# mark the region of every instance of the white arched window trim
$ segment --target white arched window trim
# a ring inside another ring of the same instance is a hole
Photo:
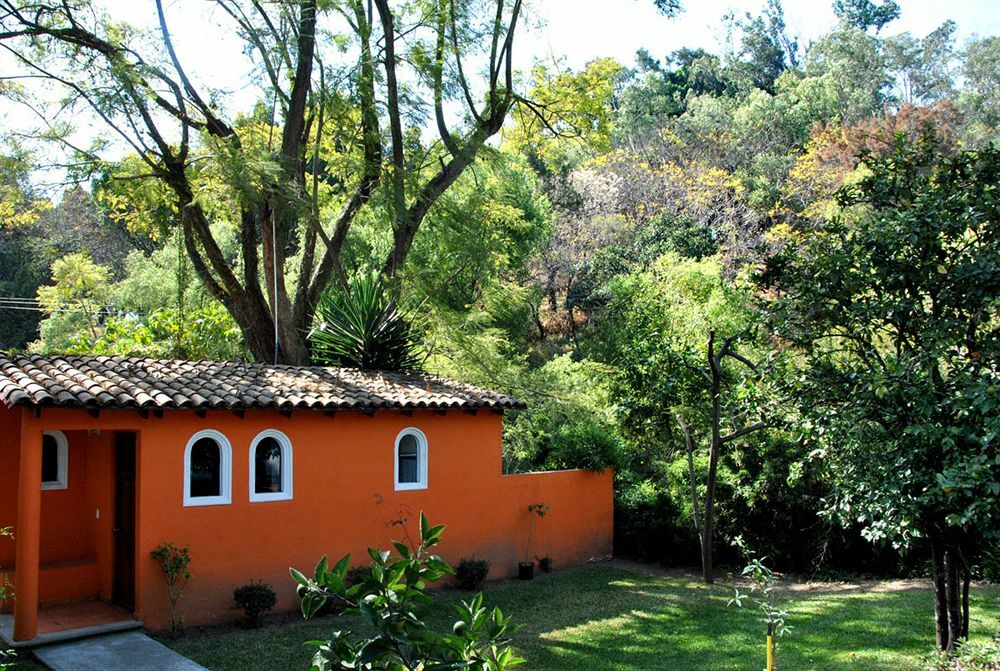
[[[261,502],[291,500],[293,496],[293,454],[291,442],[285,434],[275,429],[267,429],[258,434],[251,442],[249,454],[249,501],[254,502]],[[260,442],[266,438],[274,438],[281,448],[281,484],[282,490],[278,492],[259,493],[255,492],[256,480],[256,450]]]
[[[428,489],[428,440],[422,431],[414,427],[408,427],[399,432],[395,441],[393,465],[393,471],[394,487],[396,491]],[[410,434],[415,437],[417,442],[418,482],[399,482],[399,449],[402,438]]]
[[[184,484],[183,503],[184,507],[198,506],[227,505],[231,503],[232,485],[232,449],[229,441],[224,434],[215,430],[208,429],[196,432],[189,440],[184,451]],[[220,496],[210,496],[192,497],[190,492],[191,478],[191,454],[194,444],[202,438],[210,438],[216,441],[220,448]]]
[[[68,488],[68,441],[64,433],[60,431],[45,431],[42,435],[51,437],[55,440],[57,447],[57,479],[50,481],[42,481],[41,486],[42,490],[63,490]]]

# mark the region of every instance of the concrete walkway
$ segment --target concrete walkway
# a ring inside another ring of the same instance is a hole
[[[53,671],[209,671],[203,667],[184,657],[138,631],[129,631],[36,648],[32,651],[36,657]]]

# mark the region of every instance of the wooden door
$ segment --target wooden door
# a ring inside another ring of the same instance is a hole
[[[136,434],[120,432],[115,435],[115,487],[113,580],[112,602],[133,610],[135,601],[135,542],[136,470]]]

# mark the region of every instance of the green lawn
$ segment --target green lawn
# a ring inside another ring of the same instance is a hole
[[[760,627],[752,612],[726,607],[731,591],[726,585],[707,587],[694,580],[634,565],[611,563],[564,570],[529,582],[506,582],[490,585],[487,596],[525,626],[516,636],[516,647],[528,661],[522,669],[582,671],[597,670],[755,670],[763,667]],[[780,654],[781,668],[798,671],[864,670],[869,671],[917,671],[919,659],[933,643],[932,596],[927,590],[872,583],[858,590],[836,585],[816,586],[789,594],[793,634],[783,642]],[[257,631],[226,629],[196,631],[168,644],[214,671],[307,670],[311,652],[302,642],[320,637],[339,624],[335,619],[274,624]],[[1000,630],[1000,585],[973,589],[973,637],[983,637]],[[435,593],[440,603],[433,618],[446,625],[450,612],[446,604],[466,594],[448,589]]]
[[[760,628],[752,612],[726,607],[731,591],[725,584],[709,587],[690,579],[629,565],[605,564],[560,571],[529,583],[507,582],[490,585],[487,596],[524,626],[516,636],[515,646],[527,660],[524,669],[580,671],[594,669],[630,671],[638,669],[740,671],[763,668]],[[869,671],[917,671],[919,659],[933,643],[932,598],[926,589],[906,589],[872,583],[859,590],[831,584],[788,593],[793,634],[783,642],[780,657],[782,669],[829,671],[863,669]],[[191,633],[168,644],[214,671],[273,671],[307,669],[311,652],[301,642],[321,637],[339,622],[326,618],[310,623],[292,622],[252,631],[226,629]],[[973,599],[973,638],[1000,631],[1000,586],[975,588]],[[450,618],[447,602],[467,595],[458,591],[441,590],[434,618],[444,626]]]

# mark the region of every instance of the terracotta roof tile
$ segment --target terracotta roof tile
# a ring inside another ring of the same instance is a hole
[[[101,408],[208,409],[296,408],[326,410],[346,409],[369,410],[384,408],[432,408],[507,409],[524,408],[524,403],[515,398],[424,373],[398,373],[341,368],[303,367],[227,362],[186,361],[79,356],[24,356],[0,357],[0,400],[7,406],[23,405]]]

